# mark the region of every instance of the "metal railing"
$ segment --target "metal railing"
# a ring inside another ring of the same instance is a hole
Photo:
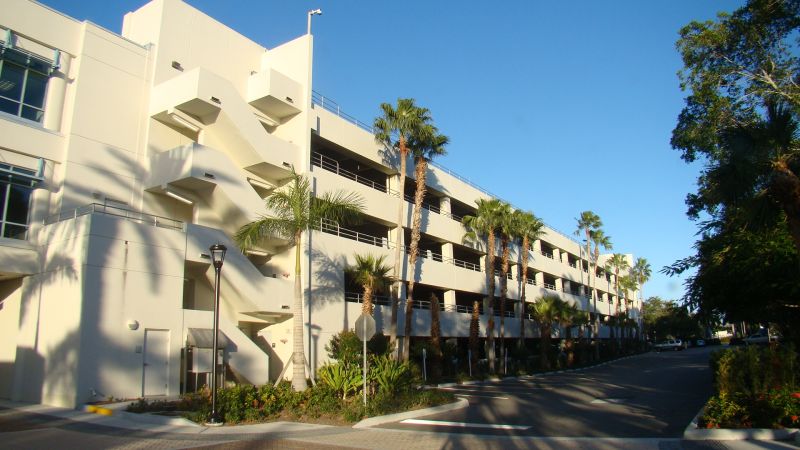
[[[100,214],[108,216],[115,217],[130,221],[149,225],[157,227],[185,231],[185,223],[181,221],[165,217],[103,204],[92,203],[77,208],[73,210],[65,211],[47,217],[44,221],[45,225],[51,224],[66,220],[73,219],[90,214]]]
[[[550,259],[554,259],[554,257],[553,253],[548,253],[544,251],[540,251],[540,254]]]
[[[451,312],[469,314],[473,313],[473,307],[468,305],[449,304],[439,301],[439,310],[443,312]],[[363,294],[356,292],[345,292],[345,301],[353,303],[363,303]],[[432,302],[428,300],[413,300],[412,309],[425,310],[430,310]],[[373,296],[372,301],[374,305],[391,306],[391,299],[387,296]],[[513,310],[506,310],[504,316],[512,318],[516,316]],[[493,315],[499,317],[501,316],[499,308],[494,308]],[[483,315],[483,307],[481,306],[478,311]],[[527,314],[526,318],[532,318],[531,314]],[[402,307],[403,300],[400,301]]]
[[[370,179],[341,168],[338,161],[334,159],[313,151],[311,158],[311,162],[313,166],[316,166],[364,185],[381,192],[391,194],[389,195],[397,196],[397,192],[387,188],[385,184],[382,184]]]
[[[378,237],[348,229],[340,226],[334,221],[324,219],[311,228],[315,230],[340,237],[353,240],[375,246],[390,249],[396,248],[394,244],[386,237]],[[454,265],[454,266],[478,272],[482,271],[479,264],[448,257],[444,257],[442,254],[421,250],[418,257],[425,259],[431,259],[435,261]],[[408,246],[401,246],[401,249],[407,254],[409,250]]]
[[[555,285],[554,284],[546,283],[547,282],[543,283],[543,287],[547,289],[555,291],[557,290]]]
[[[317,105],[368,132],[374,135],[374,130],[373,126],[361,121],[350,115],[343,112],[339,104],[316,91],[312,91],[312,107]],[[465,183],[483,193],[491,197],[503,200],[501,197],[482,187],[475,182],[453,171],[445,166],[430,160],[429,165]],[[580,242],[572,236],[546,224],[545,224],[549,230],[569,240],[580,244]]]

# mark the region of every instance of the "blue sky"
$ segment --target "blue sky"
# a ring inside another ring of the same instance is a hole
[[[452,1],[412,1],[392,2],[239,0],[235,2],[188,0],[190,4],[264,46],[272,47],[305,33],[307,10],[321,8],[324,15],[314,17],[315,54],[314,89],[339,103],[344,111],[370,124],[381,102],[395,102],[398,97],[411,97],[430,110],[440,130],[451,138],[448,155],[436,161],[519,207],[531,210],[552,227],[571,235],[579,212],[589,209],[600,215],[616,251],[646,257],[653,267],[653,277],[645,286],[644,293],[674,300],[683,296],[682,279],[666,277],[658,272],[664,266],[691,254],[697,226],[685,217],[684,196],[693,189],[700,166],[684,164],[668,143],[684,98],[676,74],[682,65],[675,48],[679,28],[693,20],[713,19],[718,11],[732,11],[742,2],[714,0],[626,1],[603,2],[589,1],[550,2],[526,0],[498,2]],[[146,0],[44,0],[46,4],[80,20],[86,19],[119,33],[124,13],[139,8]]]

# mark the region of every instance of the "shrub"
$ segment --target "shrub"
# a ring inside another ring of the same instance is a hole
[[[410,386],[412,379],[410,375],[410,368],[408,364],[397,361],[389,355],[383,355],[373,358],[368,374],[369,380],[377,384],[380,392],[393,394]]]
[[[363,345],[354,330],[345,330],[333,336],[325,348],[330,358],[349,365],[361,365],[363,361]],[[368,355],[381,355],[388,354],[391,350],[388,337],[381,334],[376,334],[367,344],[367,351]]]
[[[707,404],[699,425],[710,428],[776,428],[789,426],[794,427],[800,424],[800,395],[797,382],[797,356],[792,347],[753,347],[741,348],[714,352],[710,360],[717,395],[711,398]]]
[[[333,364],[326,364],[319,368],[318,373],[318,377],[322,383],[345,400],[350,393],[356,393],[363,383],[362,369],[357,364],[348,364],[341,361]]]

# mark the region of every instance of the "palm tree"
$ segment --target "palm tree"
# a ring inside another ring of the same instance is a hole
[[[428,161],[434,157],[446,154],[445,147],[449,141],[449,137],[439,134],[435,126],[427,125],[422,128],[419,133],[411,136],[409,147],[414,157],[416,186],[414,198],[414,208],[412,218],[411,240],[409,250],[408,266],[411,272],[407,285],[405,311],[405,318],[404,335],[402,355],[403,361],[407,362],[409,358],[410,342],[414,298],[413,297],[415,283],[417,276],[416,262],[418,257],[421,232],[421,217],[422,205],[426,190],[426,177]]]
[[[563,314],[564,303],[557,294],[549,294],[539,298],[531,305],[529,305],[530,311],[539,325],[540,329],[540,365],[543,370],[550,370],[550,361],[549,357],[550,349],[550,343],[553,324],[560,321]]]
[[[348,272],[354,281],[362,286],[363,290],[362,309],[362,313],[372,315],[373,313],[373,297],[375,293],[381,292],[392,282],[389,272],[393,269],[384,263],[387,256],[383,255],[377,258],[372,255],[354,255],[356,264],[348,268]]]
[[[373,125],[376,139],[384,145],[387,150],[395,152],[399,160],[398,211],[395,233],[395,255],[392,275],[394,282],[391,294],[390,342],[396,345],[397,330],[398,300],[401,280],[402,248],[401,242],[405,220],[404,209],[405,201],[404,197],[407,160],[409,153],[408,142],[415,136],[431,121],[430,114],[428,109],[416,106],[414,99],[397,99],[396,108],[387,103],[382,103],[380,107],[383,115],[376,118]]]
[[[622,323],[623,331],[622,336],[626,341],[626,345],[630,343],[628,341],[630,338],[630,331],[632,331],[629,327],[630,323],[629,318],[629,309],[628,305],[632,302],[630,294],[631,292],[635,292],[637,286],[633,274],[624,275],[619,278],[618,282],[622,294],[619,299],[625,303],[624,319]]]
[[[516,226],[511,205],[502,201],[497,211],[499,221],[498,232],[498,236],[500,240],[501,260],[500,291],[500,335],[501,357],[505,363],[505,318],[508,282],[510,247],[511,242],[516,238]],[[503,368],[505,374],[506,369],[505,364]]]
[[[620,317],[620,306],[622,302],[623,294],[620,288],[620,272],[629,270],[629,264],[625,255],[616,252],[606,263],[606,270],[611,271],[613,268],[614,276],[614,290],[617,297],[615,316]],[[622,324],[619,320],[617,324]],[[622,334],[622,330],[620,330],[620,335]],[[627,308],[627,302],[626,304],[626,310]],[[622,336],[618,337],[622,339]]]
[[[584,258],[586,258],[589,271],[589,281],[588,285],[595,313],[597,317],[597,296],[594,287],[594,283],[596,268],[596,258],[592,259],[592,252],[593,234],[601,230],[602,225],[602,221],[598,215],[591,211],[587,210],[582,212],[577,220],[577,227],[574,234],[577,236],[583,236],[586,246]],[[594,328],[594,340],[599,339],[599,321]],[[599,346],[596,342],[595,349],[596,358],[599,358]]]
[[[590,280],[593,287],[595,314],[595,321],[594,328],[595,339],[599,339],[600,323],[600,315],[597,311],[596,306],[596,300],[597,296],[596,287],[596,272],[600,254],[600,249],[601,247],[606,250],[612,249],[612,244],[609,236],[605,235],[602,229],[597,229],[590,231],[589,236],[591,241],[594,245],[593,254],[591,255],[593,267],[590,276]],[[595,359],[599,359],[600,355],[599,350],[599,341],[595,347]]]
[[[640,257],[635,260],[634,265],[632,269],[632,273],[634,277],[637,286],[636,290],[639,292],[640,299],[643,300],[644,299],[643,290],[643,286],[650,278],[652,274],[651,267],[648,261],[644,257]]]
[[[481,243],[485,245],[487,256],[485,267],[486,293],[484,300],[484,313],[487,317],[487,357],[489,361],[489,371],[495,373],[494,328],[494,316],[493,309],[495,286],[494,268],[495,264],[496,236],[500,223],[500,217],[497,212],[503,202],[496,199],[480,199],[476,200],[477,210],[475,216],[467,215],[463,217],[462,222],[467,231],[464,237],[464,241]],[[475,311],[479,310],[479,305],[477,299],[473,306],[472,320],[477,321]],[[476,325],[471,324],[470,331],[479,329]],[[475,347],[473,354],[478,351]],[[473,341],[477,344],[477,338]]]
[[[514,217],[516,224],[515,228],[518,236],[522,239],[521,250],[521,269],[519,278],[521,281],[520,310],[520,339],[517,346],[521,348],[524,344],[525,336],[526,289],[527,281],[527,273],[531,243],[537,240],[544,234],[543,230],[544,226],[543,222],[532,213],[528,211],[524,212],[519,210],[514,210]]]
[[[578,309],[576,305],[567,304],[566,302],[563,302],[563,307],[559,320],[560,324],[565,331],[565,343],[564,348],[567,355],[567,367],[570,367],[574,365],[574,343],[572,339],[572,328],[576,326],[580,327],[579,334],[582,334],[582,326],[585,321],[586,313]]]
[[[430,331],[432,352],[431,359],[431,371],[433,380],[437,380],[441,377],[442,369],[442,360],[443,356],[441,348],[441,328],[439,312],[440,312],[440,304],[438,296],[434,293],[431,293],[430,297],[431,325]]]
[[[295,266],[293,316],[293,351],[291,359],[293,365],[292,386],[295,391],[304,391],[307,387],[305,372],[305,360],[303,338],[303,299],[301,281],[301,246],[304,233],[324,219],[344,224],[358,220],[363,210],[363,201],[357,194],[340,192],[328,193],[315,197],[308,179],[296,173],[293,168],[286,188],[273,191],[265,200],[269,216],[262,216],[240,228],[234,238],[238,245],[244,250],[251,248],[268,236],[281,236],[288,239],[290,244],[295,247]]]

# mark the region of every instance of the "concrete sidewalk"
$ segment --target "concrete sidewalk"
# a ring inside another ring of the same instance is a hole
[[[112,416],[42,405],[18,403],[0,400],[0,447],[52,450],[54,439],[59,448],[189,448],[238,449],[271,448],[337,449],[348,448],[400,450],[419,449],[488,449],[492,448],[515,449],[539,448],[552,449],[643,449],[652,450],[709,449],[731,449],[742,450],[799,448],[796,444],[772,441],[686,441],[678,439],[559,438],[555,437],[501,436],[486,436],[457,433],[439,433],[371,428],[355,428],[286,422],[276,422],[238,426],[206,427],[169,417],[151,416],[144,421],[115,407]]]

